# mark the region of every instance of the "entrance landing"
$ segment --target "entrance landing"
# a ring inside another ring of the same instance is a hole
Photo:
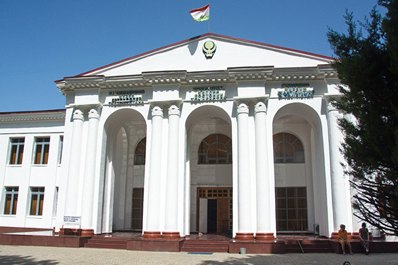
[[[178,252],[203,253],[223,252],[227,253],[268,254],[277,253],[281,254],[286,253],[341,253],[339,244],[335,239],[329,238],[321,238],[313,236],[289,235],[278,235],[277,239],[272,241],[239,241],[220,235],[191,235],[183,238],[175,239],[146,239],[142,237],[141,233],[125,232],[116,232],[111,234],[101,235],[97,235],[90,237],[60,235],[52,233],[52,230],[29,229],[16,229],[0,227],[0,245],[26,245],[37,246],[70,247],[107,248],[133,250]],[[398,242],[394,242],[382,240],[373,240],[370,244],[371,253],[395,253],[398,248]],[[354,253],[363,253],[359,240],[355,239],[351,241]]]

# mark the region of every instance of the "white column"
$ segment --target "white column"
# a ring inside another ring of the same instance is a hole
[[[180,112],[178,106],[173,105],[169,108],[168,115],[169,124],[168,133],[168,159],[167,173],[166,190],[166,201],[165,224],[165,232],[163,232],[163,237],[179,238],[180,236],[178,230],[178,154],[179,130],[179,126]]]
[[[256,170],[256,198],[257,220],[256,240],[262,240],[273,239],[274,237],[272,229],[272,223],[271,219],[272,215],[268,214],[274,209],[271,210],[269,198],[270,189],[275,188],[270,186],[269,178],[272,176],[267,175],[268,169],[267,165],[268,163],[267,157],[266,128],[266,113],[267,109],[264,102],[258,102],[255,106],[255,138]]]
[[[82,215],[82,229],[85,229],[85,235],[93,234],[92,219],[93,211],[94,207],[93,203],[94,199],[95,169],[96,164],[97,138],[98,132],[99,114],[96,109],[91,109],[88,115],[88,119],[89,123],[87,143],[85,164],[84,185],[84,190],[83,188],[84,195]]]
[[[161,236],[160,231],[160,190],[161,177],[162,141],[162,133],[163,111],[160,107],[156,106],[152,108],[152,124],[151,139],[150,160],[150,164],[148,186],[148,197],[147,210],[147,222],[146,231],[144,231],[144,237],[149,238],[155,238]]]
[[[79,176],[81,156],[82,134],[83,125],[84,119],[83,113],[80,109],[76,109],[73,114],[72,118],[73,122],[72,138],[69,163],[69,167],[67,185],[65,205],[65,216],[80,216],[80,213],[77,212],[78,207],[79,193]]]
[[[329,102],[327,115],[328,125],[329,140],[330,160],[330,164],[332,187],[333,213],[333,225],[334,231],[339,231],[339,224],[345,224],[347,228],[347,231],[352,231],[352,219],[350,210],[351,204],[349,193],[349,183],[345,176],[342,165],[339,163],[343,162],[343,157],[340,151],[341,143],[343,140],[343,136],[341,131],[338,126],[339,111]]]
[[[251,195],[250,171],[249,156],[250,158],[249,149],[249,142],[248,121],[249,109],[247,105],[243,103],[240,103],[237,109],[238,137],[238,231],[236,235],[236,240],[250,240],[254,239],[253,232],[250,225],[251,209],[250,197]]]

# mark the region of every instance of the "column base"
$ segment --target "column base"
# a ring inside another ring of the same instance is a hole
[[[94,230],[92,229],[81,229],[80,236],[85,237],[92,237],[94,234]]]
[[[144,231],[143,237],[145,238],[143,239],[160,239],[161,237],[161,232],[149,231]]]
[[[236,233],[235,240],[246,241],[253,241],[254,239],[254,233]]]
[[[180,237],[180,233],[178,232],[163,232],[162,234],[162,238],[167,239],[165,240],[170,240],[179,239]]]
[[[256,233],[255,237],[256,241],[274,241],[275,239],[274,234],[272,233]]]

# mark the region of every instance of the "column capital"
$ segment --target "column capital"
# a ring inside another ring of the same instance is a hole
[[[248,114],[249,112],[249,106],[248,108],[247,104],[243,103],[240,103],[237,107],[237,113],[240,114]]]
[[[152,112],[151,113],[153,117],[155,116],[159,116],[163,117],[163,112],[162,108],[158,106],[154,106],[152,109]]]
[[[260,101],[261,102],[257,102],[255,106],[255,113],[266,112],[267,112],[267,108],[264,102]]]
[[[173,105],[171,105],[168,110],[169,117],[171,115],[175,115],[180,116],[180,111],[178,107],[179,106]]]
[[[79,109],[75,109],[73,113],[72,121],[73,119],[73,121],[76,120],[84,120],[84,116],[82,111]]]
[[[100,115],[97,109],[96,108],[92,108],[92,110],[91,108],[88,114],[88,118],[91,119],[99,119]]]

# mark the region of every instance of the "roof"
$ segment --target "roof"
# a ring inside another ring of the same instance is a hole
[[[208,38],[213,38],[219,40],[232,42],[247,45],[253,46],[258,48],[262,48],[274,51],[292,54],[323,61],[325,63],[329,63],[334,60],[332,57],[322,55],[290,48],[259,42],[247,40],[239,38],[231,37],[213,33],[208,33],[194,37],[152,50],[130,57],[84,72],[74,76],[75,77],[79,77],[95,75],[99,73],[115,67],[139,60],[156,54],[162,52],[186,45],[195,42]]]

